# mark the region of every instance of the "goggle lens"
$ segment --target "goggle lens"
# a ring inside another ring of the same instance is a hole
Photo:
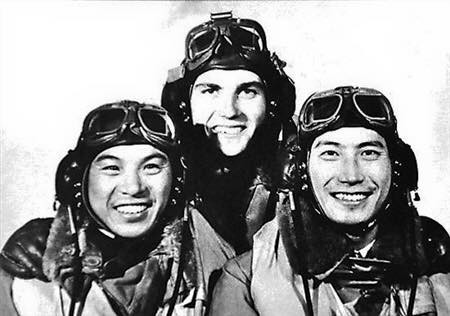
[[[146,109],[140,109],[139,114],[142,126],[147,130],[151,131],[151,132],[163,135],[167,135],[169,131],[165,117],[163,117],[163,115],[156,112],[152,110]]]
[[[341,99],[337,94],[332,96],[324,97],[316,99],[311,100],[307,105],[305,113],[303,117],[303,124],[308,127],[325,122],[331,119],[336,115],[340,108],[341,104]]]
[[[354,99],[356,105],[361,114],[367,118],[373,120],[390,120],[390,115],[388,111],[389,106],[386,99],[380,96],[361,95],[355,94]]]
[[[122,125],[125,120],[126,116],[126,112],[122,109],[107,109],[101,110],[93,114],[89,122],[88,128],[88,132],[94,134],[102,134],[111,133],[116,131],[121,128]]]
[[[210,49],[214,42],[217,35],[216,30],[212,29],[208,29],[210,30],[204,30],[194,36],[188,45],[189,45],[189,54],[190,54],[189,58],[193,59],[197,56],[204,53]]]
[[[245,49],[261,51],[262,49],[262,45],[260,42],[260,37],[253,28],[245,27],[241,26],[239,27],[230,27],[230,37],[238,43],[242,47]]]
[[[129,125],[133,128],[135,127],[140,127],[147,133],[173,138],[175,135],[175,128],[172,122],[165,112],[151,107],[130,108],[125,106],[123,107],[113,107],[100,109],[92,113],[90,117],[87,120],[87,124],[84,130],[84,134],[90,138],[104,135],[117,133],[126,126]]]
[[[306,131],[310,131],[314,129],[319,129],[333,122],[340,116],[342,111],[355,110],[366,120],[370,123],[387,126],[394,123],[395,119],[393,117],[391,107],[388,100],[384,96],[377,92],[371,91],[363,88],[359,91],[352,93],[352,97],[344,97],[335,91],[325,92],[311,98],[305,106],[301,113],[300,117],[302,129]]]
[[[203,25],[196,27],[189,32],[186,43],[187,57],[191,61],[196,59],[205,54],[214,50],[219,41],[219,37],[223,36],[245,50],[250,50],[263,51],[265,48],[265,35],[263,29],[256,21],[241,19],[231,19],[231,16],[224,19],[217,19]]]
[[[313,124],[315,122],[319,122],[327,120],[335,115],[337,111],[339,111],[340,106],[341,102],[341,98],[336,95],[335,96],[331,96],[318,99],[313,99],[308,105],[305,115],[304,120],[305,118],[305,123]]]

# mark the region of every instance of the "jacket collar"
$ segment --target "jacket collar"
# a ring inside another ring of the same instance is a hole
[[[77,222],[79,227],[77,231],[77,237],[81,262],[82,273],[90,274],[98,278],[106,278],[120,275],[129,267],[152,256],[178,258],[181,241],[181,220],[177,219],[165,225],[160,231],[158,238],[144,238],[137,240],[126,240],[119,238],[110,238],[99,231],[94,221],[88,216],[84,214],[77,214]],[[77,246],[71,232],[67,207],[61,206],[58,210],[51,226],[43,259],[43,271],[50,281],[56,281],[63,284],[66,278],[74,273],[74,265],[77,258]]]
[[[322,280],[331,274],[337,266],[347,258],[354,250],[351,241],[338,226],[326,220],[313,209],[306,199],[298,196],[297,203],[298,209],[292,213],[287,198],[279,202],[277,208],[277,214],[282,240],[285,247],[290,264],[295,272]],[[420,233],[420,228],[418,217],[411,209],[390,207],[377,222],[378,230],[375,243],[368,253],[368,257],[387,260],[399,267],[403,267],[420,275],[425,271],[426,265]]]

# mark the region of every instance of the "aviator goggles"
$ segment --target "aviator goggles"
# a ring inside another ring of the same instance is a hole
[[[371,125],[386,128],[396,125],[396,123],[392,108],[387,98],[381,93],[374,89],[346,86],[348,87],[339,87],[333,90],[329,90],[313,94],[305,103],[301,110],[299,119],[300,125],[300,129],[304,132],[309,132],[322,129],[334,123],[346,113],[352,112],[358,114]]]
[[[216,49],[224,39],[231,45],[240,47],[242,54],[246,57],[253,52],[267,51],[265,32],[260,24],[254,20],[246,19],[240,19],[232,18],[232,11],[220,13],[211,13],[211,17],[210,21],[204,23],[192,29],[188,34],[186,38],[186,58],[190,65],[190,70],[194,69],[208,60],[214,55]]]
[[[114,140],[120,137],[128,127],[133,134],[140,135],[150,142],[155,142],[163,144],[171,145],[176,143],[175,129],[174,124],[163,108],[148,104],[141,104],[134,102],[124,102],[104,105],[98,108],[89,113],[84,122],[81,141],[89,145],[96,145],[106,143]]]

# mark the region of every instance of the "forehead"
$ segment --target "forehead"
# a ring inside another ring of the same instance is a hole
[[[195,81],[194,86],[198,84],[214,84],[222,86],[229,86],[238,85],[244,83],[253,82],[257,82],[262,83],[261,78],[255,73],[251,71],[247,70],[240,69],[232,70],[216,69],[212,69],[205,72],[199,75]]]
[[[119,159],[125,161],[139,161],[145,159],[149,157],[158,156],[168,158],[166,154],[160,150],[149,144],[136,144],[132,145],[121,145],[112,147],[105,150],[99,153],[93,161],[100,159],[98,158],[107,157]]]
[[[365,143],[369,143],[378,144],[386,148],[387,148],[386,141],[379,133],[374,130],[361,127],[343,127],[336,130],[329,131],[317,137],[312,144],[312,149],[319,146],[329,144],[333,144],[338,145],[344,147],[355,147]]]

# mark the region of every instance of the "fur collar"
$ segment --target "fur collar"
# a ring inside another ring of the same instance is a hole
[[[157,239],[144,238],[134,241],[119,241],[108,237],[99,231],[94,221],[88,216],[84,214],[77,214],[78,232],[77,238],[80,250],[82,272],[98,277],[105,278],[118,276],[131,266],[150,257],[178,258],[180,251],[182,223],[179,218],[162,227],[162,237]],[[43,259],[43,270],[46,276],[52,281],[56,281],[61,284],[65,283],[68,277],[73,276],[77,250],[74,238],[71,233],[67,206],[60,206],[51,226]],[[105,258],[105,249],[112,247],[122,247],[110,258]],[[115,264],[105,266],[105,259]]]

